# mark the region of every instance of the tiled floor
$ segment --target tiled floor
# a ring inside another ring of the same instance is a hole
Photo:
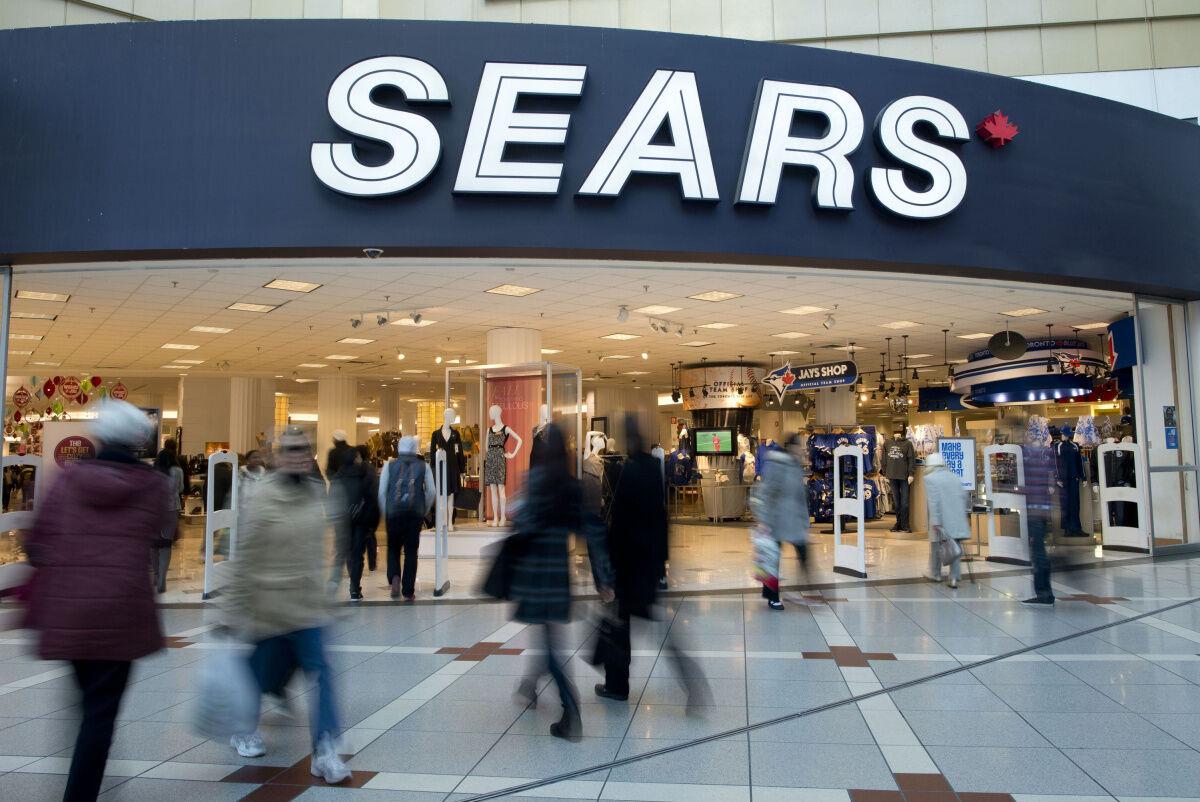
[[[512,699],[518,680],[541,660],[539,632],[508,621],[506,605],[464,603],[344,607],[329,633],[352,778],[345,787],[328,788],[307,773],[309,688],[298,682],[291,690],[295,718],[272,706],[263,717],[268,756],[250,760],[190,732],[188,721],[200,665],[217,643],[210,609],[168,608],[162,613],[173,647],[139,663],[122,709],[102,799],[109,800],[463,800],[570,773],[552,784],[526,789],[524,796],[547,799],[779,802],[1043,802],[1053,800],[1200,798],[1200,603],[854,702],[846,700],[1200,596],[1200,559],[1163,562],[1118,562],[1055,576],[1060,603],[1052,610],[1026,609],[1016,602],[1030,592],[1027,575],[982,574],[956,591],[931,583],[850,584],[792,599],[784,612],[770,611],[756,595],[735,593],[671,596],[660,620],[636,626],[631,701],[601,701],[590,693],[598,675],[584,660],[591,652],[597,610],[584,603],[562,639],[572,654],[569,668],[583,694],[584,739],[570,744],[547,735],[560,710],[550,687],[535,708]],[[63,666],[30,659],[27,633],[17,630],[0,636],[0,799],[48,800],[60,798],[77,723],[71,676]],[[691,714],[663,647],[667,634],[681,639],[707,677],[711,704]],[[801,710],[828,705],[822,712],[795,717]]]

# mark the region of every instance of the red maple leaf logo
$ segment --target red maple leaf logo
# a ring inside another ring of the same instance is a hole
[[[785,388],[790,386],[794,381],[795,377],[794,373],[789,370],[781,377]]]
[[[1019,132],[1019,128],[1001,111],[997,110],[983,119],[976,128],[976,133],[986,142],[994,148],[1000,148],[1012,141]]]

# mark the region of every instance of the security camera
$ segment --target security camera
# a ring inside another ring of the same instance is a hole
[[[421,313],[417,311],[411,312],[410,318],[414,325],[419,325],[422,321],[423,317]]]
[[[362,324],[362,318],[350,318],[350,325],[355,329],[359,328]]]
[[[362,251],[365,257],[369,259],[378,259],[383,255],[384,251],[379,248],[364,248]]]

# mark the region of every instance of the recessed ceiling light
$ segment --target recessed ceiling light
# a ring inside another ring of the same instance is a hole
[[[190,359],[178,358],[173,361],[178,364],[195,365],[203,364],[206,360],[196,359]]]
[[[464,363],[465,364],[467,365],[478,364],[478,360],[474,359],[466,359]]]
[[[1029,307],[1004,312],[1003,314],[1010,317],[1020,317],[1044,314],[1048,311],[1046,310],[1034,307]]]
[[[791,331],[773,334],[771,336],[782,339],[798,339],[813,336],[806,333]]]
[[[410,317],[403,317],[396,320],[391,321],[391,325],[407,326],[414,327],[425,327],[436,324],[438,321],[427,319],[422,317],[420,322],[416,322]]]
[[[407,374],[425,374],[429,372],[428,370],[424,369],[406,369],[400,372]]]
[[[55,367],[61,366],[62,362],[42,361],[36,361],[31,364],[40,366]]]
[[[188,366],[176,363],[162,365],[160,369],[175,370],[189,370]]]
[[[553,355],[557,354],[562,353],[561,349],[554,349],[542,348],[540,352],[543,355]]]
[[[57,315],[46,313],[19,311],[12,311],[9,317],[16,319],[43,320],[52,321],[56,320]]]
[[[314,369],[320,369],[328,366],[324,363],[302,363],[297,366],[301,368]]]
[[[624,360],[632,358],[628,355],[620,354],[615,354],[613,355],[608,355],[601,357],[601,361],[610,360]]]
[[[792,350],[775,350],[777,351],[768,352],[768,356],[779,356],[794,355],[800,353],[800,352]]]
[[[324,358],[331,361],[348,361],[354,359],[353,355],[333,354],[332,355],[328,355]]]
[[[919,324],[915,322],[906,320],[900,320],[882,324],[877,324],[881,327],[891,329],[905,329],[918,326]]]
[[[705,329],[719,330],[732,328],[738,326],[739,324],[720,322],[713,322],[715,323],[710,323],[698,325],[696,328]]]
[[[511,284],[504,284],[485,291],[486,293],[515,297],[525,297],[541,291],[541,288],[535,288]]]
[[[641,337],[639,335],[624,333],[616,333],[602,336],[601,339],[624,341],[635,339]]]
[[[723,291],[715,291],[715,290],[688,296],[690,299],[712,302],[718,302],[743,297],[743,294]]]
[[[798,306],[789,309],[779,310],[779,314],[800,315],[812,314],[830,311],[826,308],[817,306]]]
[[[649,305],[633,310],[634,312],[647,315],[666,315],[680,310],[680,308],[666,305]]]
[[[230,328],[207,326],[193,326],[190,331],[199,333],[220,334],[225,334],[229,333],[233,330]]]
[[[686,347],[695,347],[695,348],[708,346],[714,343],[707,341],[696,341],[690,341],[682,344]]]
[[[649,371],[634,370],[630,371],[621,372],[620,376],[621,375],[635,376],[648,375]]]
[[[927,358],[933,355],[926,353],[919,353],[915,354],[911,354],[907,355],[909,359],[914,359]]]
[[[7,352],[11,356],[28,356],[33,354],[33,351],[15,350],[11,350]]]
[[[276,289],[294,292],[307,293],[311,292],[321,287],[321,284],[294,280],[280,279],[276,279],[262,286],[268,289]]]
[[[956,359],[948,361],[952,364],[967,364],[969,360],[965,359]]]
[[[71,296],[67,294],[44,292],[25,290],[17,290],[15,297],[19,299],[58,302],[67,302]]]
[[[857,346],[845,345],[843,346],[836,346],[831,349],[834,350],[840,350],[850,352],[854,352],[858,351],[863,350],[863,346]]]
[[[278,308],[278,305],[271,305],[247,302],[237,302],[226,307],[228,310],[237,311],[261,313],[268,313]]]
[[[340,344],[363,345],[374,343],[377,340],[360,338],[347,337],[336,341]]]
[[[10,334],[9,337],[13,340],[21,340],[40,341],[43,339],[43,335],[26,334]]]
[[[311,383],[317,381],[316,379],[308,378],[297,378],[293,380],[297,383]]]
[[[1072,328],[1082,330],[1089,330],[1102,328],[1106,328],[1110,324],[1097,322],[1081,324],[1076,324],[1070,327]]]
[[[993,334],[981,332],[962,335],[957,335],[957,338],[967,340],[972,340],[990,338]]]
[[[201,346],[192,344],[170,343],[165,343],[159,348],[170,350],[182,350],[187,351],[196,350]]]

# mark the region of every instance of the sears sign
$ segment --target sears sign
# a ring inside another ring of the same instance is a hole
[[[352,196],[373,197],[399,194],[422,184],[439,165],[443,144],[438,129],[422,114],[379,104],[372,94],[387,86],[401,91],[410,106],[451,103],[448,86],[438,69],[422,59],[397,55],[365,59],[345,69],[331,84],[326,102],[330,117],[344,131],[388,146],[391,156],[381,164],[361,162],[351,142],[315,142],[309,157],[316,177],[330,189]],[[813,171],[812,196],[817,209],[853,210],[854,171],[848,157],[861,146],[864,136],[864,112],[853,96],[838,87],[764,79],[759,84],[733,197],[738,204],[774,205],[785,167]],[[454,193],[550,195],[560,193],[563,164],[555,160],[527,161],[504,157],[509,146],[565,147],[571,114],[517,110],[532,97],[581,97],[585,95],[586,64],[488,62],[484,65],[467,134],[459,156]],[[618,197],[636,172],[674,177],[684,200],[715,202],[721,200],[694,71],[659,69],[653,73],[623,119],[613,121],[613,133],[574,193],[581,196]],[[971,137],[965,118],[952,104],[932,96],[912,95],[897,98],[878,111],[874,124],[875,141],[883,156],[924,175],[924,185],[917,189],[906,181],[901,167],[871,167],[866,180],[871,195],[883,209],[905,218],[930,219],[948,215],[960,205],[968,188],[965,167],[952,146]],[[791,131],[797,114],[817,115],[825,121],[824,131],[816,136],[800,136]]]

